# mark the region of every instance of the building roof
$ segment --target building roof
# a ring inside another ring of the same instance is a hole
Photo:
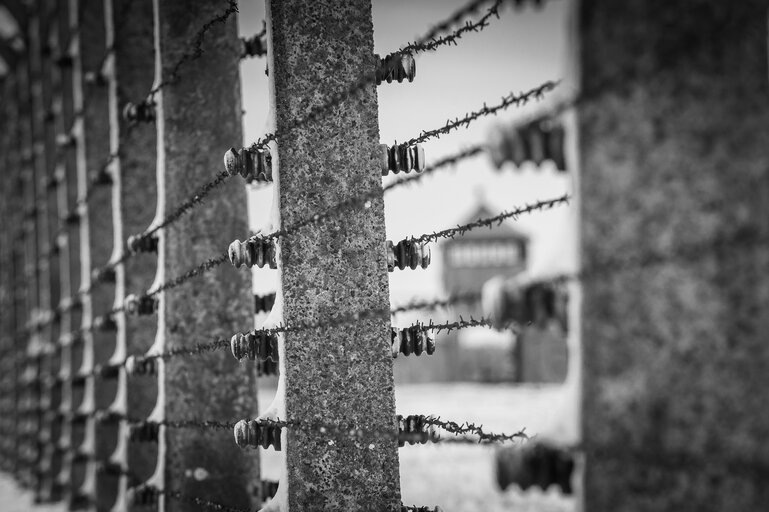
[[[473,239],[477,240],[482,239],[486,240],[507,239],[505,240],[514,239],[527,242],[529,238],[526,234],[511,225],[510,221],[503,221],[500,225],[495,224],[490,228],[477,228],[467,232],[461,237],[445,240],[444,243],[448,244],[460,242],[464,239]],[[474,211],[459,222],[460,226],[480,219],[492,217],[500,213],[497,211],[492,211],[482,199]]]

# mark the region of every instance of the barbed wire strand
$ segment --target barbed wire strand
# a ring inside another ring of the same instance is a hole
[[[423,234],[413,239],[415,242],[424,242],[435,241],[441,238],[452,238],[463,235],[467,232],[480,227],[487,227],[491,228],[495,225],[500,225],[504,220],[509,219],[517,220],[521,215],[549,209],[561,204],[566,204],[571,199],[567,193],[557,198],[539,201],[532,204],[509,211],[505,211],[495,216],[484,218],[480,218],[475,221],[440,231]]]
[[[208,21],[199,29],[193,37],[191,45],[192,49],[187,51],[177,60],[169,73],[169,78],[161,81],[154,87],[150,91],[148,97],[152,98],[165,87],[179,82],[179,73],[183,65],[189,62],[199,59],[204,53],[202,46],[205,40],[206,35],[215,25],[224,23],[234,14],[238,12],[237,0],[228,0],[228,6],[224,11]]]
[[[395,429],[368,429],[350,425],[330,423],[319,421],[285,420],[270,418],[260,418],[252,421],[259,426],[283,428],[315,434],[319,433],[329,437],[358,440],[377,438],[378,439],[398,439],[400,433]],[[429,415],[423,416],[425,424],[437,427],[456,437],[450,438],[433,437],[429,440],[435,443],[457,443],[464,444],[497,443],[529,439],[524,428],[511,434],[488,432],[484,430],[483,426],[469,422],[459,423],[455,421],[442,420],[439,416]],[[195,429],[204,431],[213,430],[231,431],[239,421],[229,421],[185,419],[183,420],[141,421],[133,423],[137,426],[153,425],[176,429]]]
[[[404,312],[419,310],[433,310],[461,303],[470,303],[479,300],[482,295],[478,292],[466,292],[448,296],[450,297],[435,299],[426,299],[414,300],[405,304],[392,308],[389,312],[393,315]]]
[[[481,6],[494,0],[475,0],[457,10],[454,14],[437,24],[415,43],[423,44],[433,40],[440,34],[449,30],[460,22],[465,18],[477,12]],[[495,6],[498,8],[502,1],[497,2],[495,1]]]
[[[499,104],[489,107],[485,102],[481,109],[466,114],[464,117],[446,121],[445,125],[439,128],[423,132],[418,136],[408,140],[403,144],[410,146],[447,134],[461,127],[467,127],[474,121],[484,116],[493,115],[512,106],[521,106],[526,104],[532,100],[539,100],[543,98],[546,92],[551,91],[557,87],[560,81],[548,81],[525,92],[517,93],[512,92],[506,96],[503,97]]]
[[[485,105],[482,110],[468,114],[462,119],[458,119],[428,133],[424,132],[420,137],[438,137],[443,133],[465,126],[482,116],[493,114],[502,109],[514,105],[522,104],[533,98],[540,98],[544,92],[551,90],[557,83],[548,82],[528,92],[518,95],[512,94],[505,98],[500,105],[490,108]],[[213,180],[203,185],[193,197],[185,201],[157,226],[140,237],[150,236],[159,229],[170,224],[202,202],[203,197],[226,179],[230,175],[223,171],[216,176]],[[153,295],[161,291],[175,288],[190,279],[214,268],[227,260],[214,257],[168,283],[165,283],[148,295]],[[480,30],[488,24],[488,20],[492,15],[496,15],[496,10],[501,2],[498,0],[485,16],[477,24],[468,23],[456,32],[460,35],[445,40],[439,44],[431,46],[430,51],[442,45],[449,44],[461,37],[461,34],[471,30]],[[304,226],[318,222],[323,218],[327,218],[334,212],[330,212],[322,217],[318,214],[292,226],[292,230],[297,230]],[[263,238],[275,238],[288,234],[288,229],[279,229]],[[132,253],[125,251],[118,260],[108,265],[113,266],[123,262],[130,258]],[[229,10],[208,23],[204,27],[208,28],[218,21],[226,20]],[[261,144],[255,143],[252,147],[263,147],[268,141],[263,139]],[[409,51],[418,51],[412,42]],[[354,204],[360,199],[356,199],[349,202]],[[198,44],[196,48],[201,51]]]
[[[253,150],[265,148],[269,142],[275,141],[296,129],[300,128],[318,119],[347,99],[363,90],[368,86],[376,83],[376,69],[366,73],[345,90],[332,96],[323,104],[313,108],[306,114],[297,118],[286,126],[281,133],[275,132],[266,134],[250,145],[250,149]],[[420,39],[393,53],[392,55],[404,55],[436,50],[441,46],[455,44],[462,34],[472,31],[478,31],[488,26],[491,16],[498,17],[498,8],[504,0],[496,0],[493,5],[482,18],[475,22],[470,22],[452,34],[438,41],[433,39],[437,34],[452,24],[453,15],[446,21],[440,22],[428,31],[429,40]],[[391,59],[388,65],[394,67],[397,63],[397,59]],[[479,2],[475,1],[467,5],[473,5]]]

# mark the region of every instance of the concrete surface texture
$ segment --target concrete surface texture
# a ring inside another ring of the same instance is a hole
[[[769,490],[765,484],[769,468],[769,425],[767,385],[769,373],[768,316],[763,313],[769,297],[767,237],[769,233],[769,158],[765,145],[769,132],[769,87],[767,81],[767,1],[698,2],[583,0],[581,7],[581,70],[584,101],[579,108],[581,167],[582,260],[585,269],[583,318],[584,362],[583,438],[588,461],[585,477],[585,509],[591,512],[676,510],[719,511],[763,510],[769,502]]]

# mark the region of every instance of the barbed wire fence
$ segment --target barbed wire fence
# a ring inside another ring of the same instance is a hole
[[[481,152],[477,147],[427,166],[421,143],[466,126],[481,117],[543,97],[558,84],[549,82],[449,121],[442,127],[426,130],[402,144],[382,147],[381,173],[418,172],[398,182],[350,197],[265,235],[254,235],[174,276],[159,272],[150,286],[148,272],[131,262],[143,254],[164,253],[164,232],[197,209],[232,176],[240,175],[250,181],[272,182],[273,173],[269,142],[279,141],[328,116],[352,97],[365,95],[376,82],[413,80],[414,55],[458,43],[465,34],[480,31],[499,16],[500,2],[474,2],[429,30],[425,36],[384,58],[373,68],[292,122],[246,148],[225,155],[226,167],[171,204],[167,190],[170,175],[158,166],[158,215],[152,221],[125,208],[137,191],[152,183],[152,161],[138,156],[145,146],[162,148],[164,134],[158,130],[159,142],[148,144],[148,124],[169,121],[165,93],[191,78],[182,72],[210,51],[205,38],[226,25],[238,8],[233,1],[204,20],[188,39],[178,35],[156,57],[163,70],[142,100],[133,102],[153,67],[140,60],[133,44],[146,44],[148,35],[125,32],[123,19],[133,13],[132,26],[151,26],[164,9],[157,3],[154,14],[130,1],[71,2],[57,8],[30,10],[20,24],[25,27],[25,54],[29,67],[25,80],[49,77],[48,96],[27,98],[23,81],[5,89],[19,110],[15,117],[30,116],[31,131],[6,142],[8,148],[45,147],[39,163],[22,187],[34,199],[33,226],[19,235],[37,243],[24,257],[35,262],[30,289],[36,292],[23,322],[15,322],[13,347],[30,340],[33,351],[18,351],[24,378],[17,376],[15,409],[20,421],[14,430],[21,440],[29,439],[16,458],[16,471],[42,502],[66,499],[72,509],[107,506],[119,499],[133,506],[156,504],[165,498],[214,510],[243,510],[207,496],[176,488],[164,479],[168,462],[160,460],[165,449],[156,449],[157,466],[153,469],[137,444],[164,444],[169,430],[234,431],[237,445],[281,448],[281,428],[346,442],[367,443],[391,439],[401,444],[419,442],[498,442],[526,438],[523,432],[512,434],[488,433],[480,426],[421,416],[399,418],[388,428],[371,429],[315,421],[268,419],[224,421],[217,419],[167,419],[159,399],[151,413],[132,390],[153,390],[143,383],[148,375],[161,379],[153,389],[159,395],[173,392],[161,378],[170,360],[206,357],[228,347],[238,359],[279,362],[279,335],[303,331],[322,332],[332,326],[352,326],[370,317],[385,320],[399,309],[367,310],[337,317],[236,333],[231,340],[213,335],[214,341],[172,346],[135,339],[153,335],[145,325],[131,323],[131,318],[163,314],[164,294],[218,268],[228,260],[236,266],[276,266],[277,241],[298,235],[300,230],[337,219],[355,209],[367,210],[383,193]],[[429,264],[423,244],[563,203],[565,196],[529,205],[466,225],[412,237],[389,248],[389,269],[413,267],[416,252],[422,266]],[[387,355],[432,353],[435,347],[427,332],[491,325],[486,319],[460,321],[393,328],[384,351]],[[242,41],[238,58],[265,54],[265,32]],[[267,481],[257,486],[256,502],[269,498],[277,489]],[[43,48],[52,23],[62,28],[51,48]],[[48,265],[59,265],[60,286],[48,291],[56,277],[47,275]],[[118,389],[105,401],[100,390],[116,380]],[[44,133],[44,114],[58,123],[48,136]],[[71,67],[58,66],[52,53],[66,54]],[[55,406],[50,395],[55,387],[61,390],[60,408]],[[45,201],[57,209],[57,215],[45,215]],[[67,159],[61,149],[74,148],[74,158]],[[442,439],[437,429],[460,437]],[[476,20],[462,22],[486,6]],[[57,74],[65,75],[71,85],[65,87]],[[55,111],[57,101],[69,115]],[[104,477],[119,479],[117,488]],[[131,347],[149,351],[129,354]],[[193,79],[202,80],[199,66]],[[109,447],[117,429],[118,442]],[[131,415],[139,410],[147,419]]]
[[[312,263],[319,235],[353,215],[369,220],[364,232],[383,236],[382,203],[387,192],[486,152],[496,163],[551,160],[565,171],[563,129],[557,117],[581,98],[558,104],[543,116],[513,127],[506,138],[466,148],[428,164],[421,143],[467,126],[482,117],[543,98],[559,85],[556,79],[506,97],[391,146],[355,136],[356,152],[372,173],[360,185],[280,212],[283,220],[271,233],[245,237],[245,192],[234,176],[265,185],[277,182],[282,199],[309,194],[311,177],[280,176],[280,168],[298,160],[309,128],[334,126],[355,106],[371,118],[372,92],[376,84],[415,79],[415,56],[455,44],[495,22],[505,1],[474,1],[427,30],[424,36],[381,59],[357,53],[362,65],[339,72],[322,99],[295,111],[283,105],[274,131],[243,147],[238,100],[234,94],[239,59],[273,54],[272,59],[284,58],[293,43],[281,24],[284,6],[273,12],[273,25],[249,39],[235,36],[236,1],[192,9],[182,2],[155,2],[154,9],[134,0],[38,2],[12,9],[22,32],[20,49],[13,45],[14,67],[3,82],[3,186],[1,399],[3,470],[13,474],[43,502],[66,501],[71,509],[138,508],[165,503],[166,509],[251,510],[278,493],[278,483],[262,480],[251,448],[290,450],[305,443],[322,452],[330,443],[359,457],[382,445],[387,468],[398,445],[432,443],[488,444],[526,440],[526,432],[495,433],[471,423],[421,415],[360,418],[344,405],[350,416],[297,415],[291,409],[303,395],[287,389],[288,418],[256,417],[254,365],[267,362],[292,375],[322,363],[297,350],[303,332],[313,339],[332,340],[336,329],[358,329],[374,342],[358,348],[391,383],[393,357],[429,355],[439,348],[430,334],[473,327],[517,329],[530,319],[460,318],[442,323],[417,323],[404,328],[390,326],[391,315],[479,300],[475,293],[391,306],[385,292],[335,316],[326,305],[301,306],[306,290],[289,288]],[[356,273],[377,278],[361,288],[378,287],[389,272],[430,265],[429,243],[568,203],[565,195],[514,208],[493,216],[384,244],[354,235],[373,263]],[[571,275],[557,276],[537,285],[598,278],[679,259],[694,259],[724,246],[765,244],[758,234],[740,232],[736,238],[710,240],[662,253],[621,255]],[[228,261],[235,266],[280,268],[290,276],[266,310],[280,306],[283,317],[273,326],[251,329],[253,302],[246,274],[225,267]],[[278,83],[297,71],[279,60],[271,71]],[[296,455],[288,454],[289,481],[301,489]],[[211,87],[224,84],[233,93],[212,107]],[[207,113],[191,123],[190,94]],[[312,492],[289,490],[292,505],[311,498]],[[381,187],[381,175],[412,173]],[[389,510],[397,493],[381,493]],[[206,478],[214,469],[228,484]],[[191,469],[190,453],[195,453],[202,466]],[[391,385],[384,409],[393,408]],[[402,510],[432,510],[398,504]]]

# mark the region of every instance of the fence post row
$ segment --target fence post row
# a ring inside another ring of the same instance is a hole
[[[199,183],[205,182],[222,170],[222,155],[227,148],[242,142],[239,62],[240,45],[235,15],[208,27],[205,49],[190,66],[175,66],[190,53],[198,30],[227,6],[223,3],[189,2],[185,0],[155,0],[156,66],[155,88],[163,84],[154,98],[157,119],[159,212],[167,216],[175,205],[189,197]],[[258,458],[254,452],[245,452],[221,432],[161,427],[158,468],[154,482],[157,487],[245,509],[260,505]],[[253,417],[257,412],[255,366],[240,364],[224,351],[217,351],[204,358],[178,358],[159,361],[159,400],[152,419]],[[153,349],[159,351],[206,342],[215,336],[228,339],[233,332],[242,331],[253,323],[253,313],[250,275],[222,267],[186,284],[183,290],[164,291],[160,293],[158,338]],[[230,241],[248,232],[246,192],[240,180],[229,180],[196,211],[159,231],[159,281],[180,275],[212,254],[222,253]],[[191,505],[165,497],[165,511],[189,510]]]
[[[279,261],[284,320],[287,325],[304,321],[313,322],[370,310],[384,311],[382,317],[362,319],[355,324],[284,333],[284,352],[279,357],[286,390],[286,419],[356,426],[364,430],[397,432],[390,341],[388,269],[386,263],[383,200],[379,191],[365,208],[304,228],[279,242]],[[289,225],[369,190],[381,189],[377,97],[374,83],[346,99],[328,115],[282,136],[293,122],[360,79],[364,72],[376,69],[370,1],[336,2],[333,10],[324,4],[297,0],[268,1],[269,68],[278,137],[276,153],[280,171],[276,180],[281,225]],[[289,429],[287,436],[288,505],[291,510],[360,510],[363,502],[371,510],[398,510],[400,504],[397,441],[393,437],[357,442],[321,442],[308,431]]]

